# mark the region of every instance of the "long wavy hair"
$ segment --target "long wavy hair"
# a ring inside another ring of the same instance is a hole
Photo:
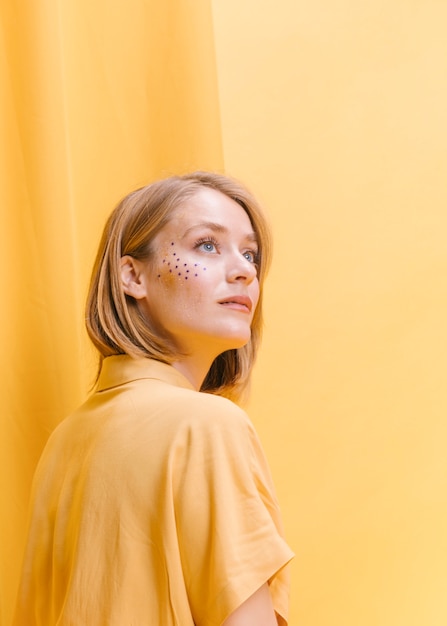
[[[271,260],[271,238],[269,226],[259,204],[247,189],[237,181],[221,174],[200,171],[181,176],[173,176],[153,183],[130,193],[117,205],[106,223],[93,269],[86,305],[86,327],[90,338],[100,354],[99,370],[105,357],[113,355],[126,354],[136,358],[141,357],[151,358],[170,364],[178,358],[178,352],[168,338],[157,335],[143,316],[135,300],[124,293],[121,282],[121,257],[128,255],[140,260],[149,259],[151,254],[151,241],[171,218],[177,207],[204,187],[219,191],[239,204],[247,214],[257,237],[259,249],[258,270],[260,297],[252,322],[250,341],[241,348],[225,351],[214,360],[200,390],[239,400],[249,382],[251,370],[259,348],[263,325],[262,308],[263,283]]]

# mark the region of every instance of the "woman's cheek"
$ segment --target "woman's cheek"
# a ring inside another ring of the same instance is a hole
[[[157,279],[161,280],[167,284],[171,284],[185,281],[194,281],[200,278],[200,274],[207,271],[207,268],[199,263],[188,260],[184,255],[176,251],[174,242],[171,243],[170,247],[161,260],[158,268]]]

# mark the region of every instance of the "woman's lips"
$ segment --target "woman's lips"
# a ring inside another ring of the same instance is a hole
[[[250,298],[246,296],[231,296],[221,300],[218,303],[228,308],[232,308],[232,309],[249,313],[252,308],[252,302]]]

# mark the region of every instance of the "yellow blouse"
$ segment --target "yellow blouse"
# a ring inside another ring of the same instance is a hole
[[[288,580],[286,563],[294,556],[282,537],[280,515],[269,470],[253,426],[244,412],[232,402],[221,397],[195,391],[185,377],[173,367],[153,360],[116,356],[105,359],[96,391],[78,410],[59,425],[49,439],[34,477],[28,539],[13,626],[216,626],[268,580],[275,610],[286,622],[288,608]]]

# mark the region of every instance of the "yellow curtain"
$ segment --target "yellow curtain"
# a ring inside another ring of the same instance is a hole
[[[264,348],[256,368],[249,411],[266,449],[281,502],[288,538],[297,555],[292,571],[291,626],[444,626],[446,622],[447,486],[446,436],[447,272],[447,151],[447,5],[439,0],[364,0],[284,0],[280,3],[251,0],[23,0],[2,0],[0,7],[0,264],[2,295],[0,311],[0,374],[3,411],[0,423],[0,617],[2,626],[10,622],[23,546],[30,482],[40,452],[54,426],[87,395],[96,362],[83,328],[83,306],[91,265],[105,217],[119,198],[132,189],[166,174],[198,168],[224,170],[246,181],[269,209],[275,234],[275,260],[268,284]]]
[[[30,480],[44,443],[55,425],[84,398],[92,379],[94,357],[86,343],[83,327],[83,305],[90,268],[105,218],[119,198],[132,189],[162,175],[196,168],[223,169],[210,5],[207,0],[158,2],[145,0],[111,1],[31,0],[27,2],[3,1],[0,10],[0,108],[0,200],[1,220],[0,239],[2,299],[0,328],[2,403],[0,471],[2,511],[0,530],[1,569],[0,594],[2,624],[10,621],[22,551]]]

